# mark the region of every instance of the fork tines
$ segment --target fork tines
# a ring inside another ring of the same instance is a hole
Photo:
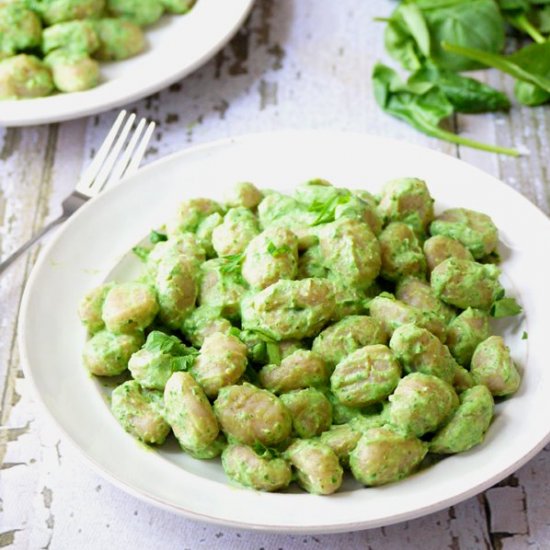
[[[133,130],[136,115],[132,113],[127,116],[127,111],[123,110],[119,114],[101,147],[79,181],[76,187],[77,191],[89,196],[96,196],[105,186],[118,182],[124,176],[128,176],[136,171],[145,153],[147,145],[155,129],[155,123],[142,118]]]

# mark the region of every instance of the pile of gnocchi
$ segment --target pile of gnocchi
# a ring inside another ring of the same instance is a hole
[[[150,244],[133,249],[143,262],[143,273],[137,281],[104,283],[82,299],[78,313],[89,334],[83,353],[84,366],[97,377],[119,377],[111,398],[112,413],[125,430],[146,444],[161,445],[172,432],[183,451],[198,459],[220,458],[229,480],[260,491],[278,491],[294,482],[310,493],[327,495],[339,490],[346,469],[364,486],[379,486],[405,478],[437,457],[466,451],[481,443],[494,415],[494,398],[510,397],[520,386],[520,375],[501,336],[490,333],[489,318],[516,315],[522,310],[499,283],[497,228],[488,215],[464,208],[452,208],[434,217],[434,202],[424,181],[414,177],[387,182],[377,197],[364,190],[338,188],[321,179],[300,184],[291,195],[260,189],[247,182],[233,186],[222,204],[206,198],[184,200],[173,219],[150,234]]]
[[[47,96],[55,91],[66,92],[82,91],[98,86],[100,79],[99,61],[122,60],[136,55],[145,49],[146,41],[142,28],[157,21],[164,12],[182,14],[190,10],[195,0],[13,0],[0,3],[0,99],[20,99]]]

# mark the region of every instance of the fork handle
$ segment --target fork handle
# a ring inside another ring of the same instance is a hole
[[[16,260],[53,228],[66,220],[68,216],[64,213],[52,221],[42,228],[41,230],[22,245],[3,261],[0,264],[0,275]]]

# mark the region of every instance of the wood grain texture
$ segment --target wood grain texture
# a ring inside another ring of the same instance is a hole
[[[254,533],[191,522],[143,503],[115,487],[94,472],[66,442],[39,407],[20,369],[16,345],[16,318],[24,284],[39,250],[34,251],[0,278],[0,547],[65,549],[69,548],[258,549],[357,548],[431,550],[448,549],[541,549],[550,548],[550,446],[513,475],[482,494],[453,507],[413,521],[357,533],[319,536],[295,536]],[[249,19],[228,46],[193,75],[157,94],[128,106],[137,113],[157,121],[159,125],[146,157],[147,163],[188,146],[238,134],[294,128],[331,129],[365,132],[404,139],[460,157],[505,181],[550,214],[549,138],[550,109],[514,107],[509,114],[456,117],[455,130],[469,137],[506,146],[519,146],[529,154],[514,160],[435,141],[384,115],[375,104],[370,87],[370,72],[377,59],[389,61],[383,50],[382,27],[372,17],[389,13],[394,4],[389,0],[322,2],[311,0],[258,0]],[[97,116],[56,125],[0,131],[0,255],[6,255],[59,211],[59,206],[102,141],[117,112],[111,111]],[[496,72],[482,72],[484,80],[511,93],[511,81]]]

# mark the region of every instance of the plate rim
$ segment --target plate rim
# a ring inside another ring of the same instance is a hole
[[[90,207],[91,201],[66,223],[47,244],[42,251],[28,278],[21,302],[17,327],[18,331],[18,346],[21,359],[21,365],[36,400],[65,438],[77,451],[77,455],[85,459],[99,475],[117,487],[139,499],[176,514],[192,519],[234,528],[242,528],[254,531],[303,534],[316,533],[337,533],[385,526],[416,518],[436,512],[465,500],[485,490],[518,469],[534,457],[550,440],[550,425],[546,431],[546,435],[515,463],[466,491],[446,498],[434,504],[428,504],[411,512],[405,512],[391,518],[322,526],[270,525],[220,518],[185,509],[134,487],[117,478],[107,469],[96,461],[74,440],[49,409],[38,389],[30,367],[25,345],[25,325],[32,288],[41,268],[47,261],[50,252],[84,210]],[[521,198],[531,209],[535,209],[550,231],[550,220],[540,208],[514,189],[481,169],[453,156],[432,148],[410,143],[402,140],[380,136],[363,132],[354,132],[334,130],[296,130],[290,130],[250,133],[215,140],[203,143],[172,153],[154,161],[140,169],[139,174],[155,170],[161,165],[169,162],[177,157],[193,156],[196,152],[239,144],[260,139],[281,139],[285,136],[290,136],[305,138],[309,136],[316,138],[322,137],[334,139],[339,136],[356,139],[373,139],[387,144],[416,150],[420,152],[427,151],[447,161],[455,161],[472,169],[513,193],[517,199]],[[105,196],[114,190],[104,191],[100,196]],[[132,177],[125,181],[124,185],[130,185]]]

